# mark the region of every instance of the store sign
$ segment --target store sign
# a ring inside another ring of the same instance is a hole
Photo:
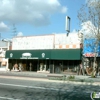
[[[86,56],[84,57],[95,57],[95,53],[86,53],[82,55]],[[97,55],[96,54],[96,56],[97,56]]]
[[[100,57],[100,42],[96,47],[96,44],[97,40],[95,39],[85,39],[84,42],[83,53],[85,57]]]
[[[23,52],[22,57],[31,57],[32,54],[30,53],[24,53]]]
[[[21,58],[19,59],[38,59],[38,57],[30,57],[33,55],[30,53],[23,53]]]
[[[20,50],[18,49],[23,50],[32,50],[36,49],[34,50],[39,49],[53,49],[54,45],[53,42],[54,44],[54,35],[53,34],[51,35],[47,35],[39,36],[35,36],[23,37],[13,38],[12,50]],[[15,40],[16,38],[16,42]]]

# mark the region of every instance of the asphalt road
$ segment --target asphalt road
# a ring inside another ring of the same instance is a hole
[[[45,82],[41,81],[29,80],[26,78],[26,80],[20,79],[16,78],[18,79],[14,79],[6,78],[7,79],[0,78],[0,100],[91,100],[90,96],[91,92],[100,92],[100,87],[98,86],[87,85],[73,84],[64,83],[56,82]]]

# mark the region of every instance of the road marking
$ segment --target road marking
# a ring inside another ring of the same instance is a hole
[[[2,97],[0,95],[0,99],[11,100],[22,100],[20,99],[16,99],[12,98]]]
[[[0,83],[0,85],[8,86],[21,87],[28,88],[41,89],[46,90],[46,89],[58,91],[62,89],[50,88],[42,87],[30,86],[21,85],[11,84]]]

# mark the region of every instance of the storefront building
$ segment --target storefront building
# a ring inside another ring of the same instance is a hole
[[[79,65],[81,61],[82,53],[82,49],[80,47],[81,41],[80,43],[80,38],[79,38],[77,33],[73,33],[67,37],[66,34],[57,34],[45,35],[39,36],[23,37],[19,37],[13,38],[12,45],[12,50],[10,50],[6,51],[6,58],[10,59],[9,60],[9,69],[13,69],[13,66],[16,64],[23,66],[23,71],[35,71],[39,72],[43,71],[44,72],[46,71],[52,73],[57,73],[66,72],[70,70],[72,71],[76,71],[76,70]],[[76,35],[76,39],[75,37]]]
[[[85,70],[87,68],[88,69],[89,68],[93,68],[94,64],[94,62],[96,62],[98,66],[97,70],[99,71],[100,65],[100,42],[93,38],[89,38],[91,39],[84,39],[84,46],[83,51],[83,55],[82,59],[83,57],[84,66]],[[91,72],[91,71],[90,70],[90,72]]]
[[[30,71],[30,65],[28,64],[32,63],[33,67],[31,70],[32,71],[51,71],[52,70],[53,72],[57,72],[57,67],[58,69],[58,70],[66,72],[64,71],[68,70],[68,68],[69,66],[69,69],[74,68],[76,67],[74,66],[78,66],[79,62],[81,59],[81,51],[82,53],[81,49],[66,49],[68,50],[64,49],[52,49],[50,50],[11,50],[6,52],[6,58],[9,58],[9,65],[11,68],[12,70],[12,68],[15,63],[19,64],[19,63],[23,64],[24,68],[24,70]],[[54,66],[54,71],[53,69]],[[50,69],[51,67],[51,70]]]

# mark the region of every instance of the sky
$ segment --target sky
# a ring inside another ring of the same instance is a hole
[[[0,0],[0,27],[1,39],[8,38],[12,38],[13,36],[13,31],[15,27],[16,29],[16,34],[19,36],[29,36],[36,35],[51,34],[55,33],[57,34],[62,33],[66,33],[65,26],[65,20],[66,16],[69,16],[71,19],[70,27],[70,31],[72,32],[76,30],[79,30],[79,21],[77,17],[78,10],[81,8],[82,4],[85,4],[85,0]]]

